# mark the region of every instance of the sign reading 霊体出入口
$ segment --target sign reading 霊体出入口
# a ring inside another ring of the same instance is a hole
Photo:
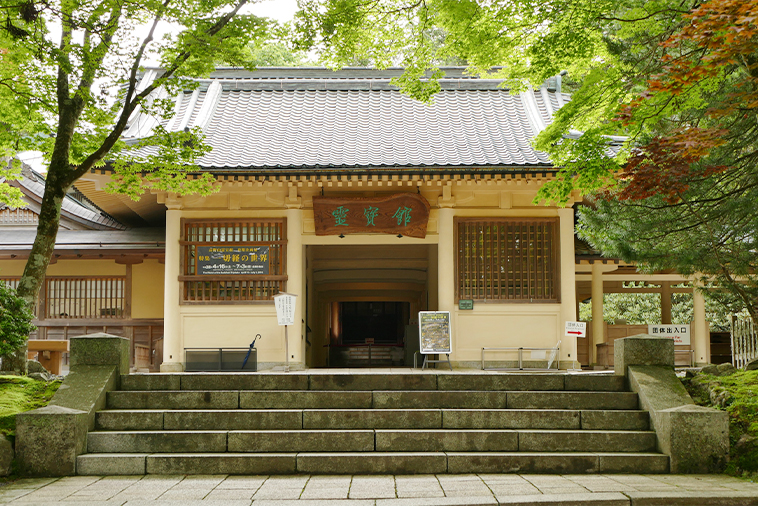
[[[316,235],[336,235],[354,233],[377,233],[400,234],[410,237],[425,238],[431,205],[421,195],[414,193],[401,193],[380,197],[329,197],[313,196],[313,203]]]
[[[197,274],[226,275],[269,275],[269,246],[197,246]]]
[[[690,333],[690,324],[662,324],[660,325],[648,325],[648,333],[657,337],[665,337],[673,339],[676,345],[687,345],[691,344]]]

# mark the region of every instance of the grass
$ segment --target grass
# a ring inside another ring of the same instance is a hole
[[[13,436],[15,432],[15,414],[41,407],[46,406],[60,385],[62,381],[55,381],[47,383],[21,376],[0,376],[0,433]]]
[[[701,374],[683,382],[695,401],[701,405],[724,410],[729,414],[730,426],[730,463],[727,469],[729,474],[753,477],[758,477],[758,370],[754,371],[741,371],[725,376],[716,376]]]

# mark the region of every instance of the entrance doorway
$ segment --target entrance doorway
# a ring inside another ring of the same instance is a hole
[[[389,245],[310,246],[306,249],[307,261],[307,321],[310,332],[307,345],[306,362],[309,367],[341,367],[412,366],[414,350],[418,348],[417,327],[417,312],[437,308],[437,245]]]
[[[346,301],[332,303],[332,311],[338,311],[330,332],[330,344],[329,367],[404,366],[404,339],[410,320],[410,302],[380,301]]]

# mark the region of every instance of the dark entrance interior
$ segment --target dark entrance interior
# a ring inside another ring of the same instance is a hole
[[[405,327],[409,319],[410,304],[406,302],[340,302],[339,307],[341,332],[339,344],[365,344],[367,340],[377,345],[402,345]]]
[[[348,301],[333,303],[333,310],[337,313],[331,330],[330,365],[334,367],[362,367],[402,365],[404,360],[404,337],[410,318],[410,303],[390,301]]]

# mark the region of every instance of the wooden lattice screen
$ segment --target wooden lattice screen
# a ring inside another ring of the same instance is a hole
[[[273,296],[286,290],[286,219],[260,219],[253,220],[183,220],[181,245],[182,251],[182,273],[183,291],[182,304],[236,304],[251,301],[273,300]],[[257,246],[269,246],[269,275],[212,275],[198,273],[197,254],[197,247],[227,245],[236,247]]]
[[[522,219],[502,219],[458,218],[456,222],[457,251],[456,266],[456,299],[491,300],[535,302],[559,302],[559,284],[558,223],[557,219],[526,218]]]
[[[44,281],[35,310],[35,315],[40,319],[120,319],[124,317],[126,290],[125,292],[126,276],[47,276]],[[20,277],[0,278],[13,288],[18,286]]]
[[[45,281],[46,285],[44,305],[46,318],[118,319],[122,318],[125,305],[125,276],[81,276],[77,277],[48,277]]]

